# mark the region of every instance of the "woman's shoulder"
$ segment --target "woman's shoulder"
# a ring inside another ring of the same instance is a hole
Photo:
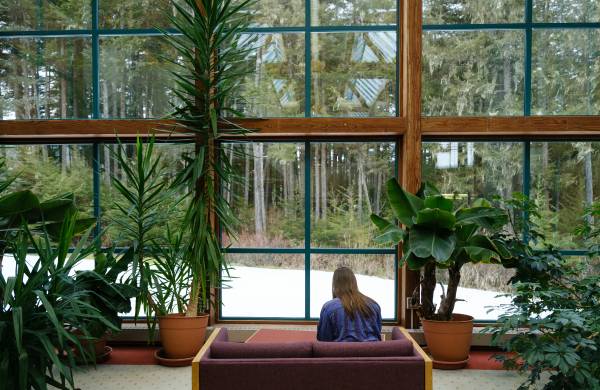
[[[341,302],[339,298],[335,298],[333,299],[328,301],[323,304],[322,310],[325,311],[332,311],[342,306]]]

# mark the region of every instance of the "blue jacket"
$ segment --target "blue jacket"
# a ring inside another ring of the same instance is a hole
[[[370,306],[375,314],[368,318],[363,318],[358,312],[352,320],[346,313],[339,298],[336,298],[325,303],[321,311],[317,332],[317,340],[322,341],[351,341],[355,342],[370,341],[380,341],[382,325],[380,306],[375,301],[371,301]]]

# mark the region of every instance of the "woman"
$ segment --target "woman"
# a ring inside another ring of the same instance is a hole
[[[380,307],[376,302],[359,291],[356,278],[352,270],[346,267],[340,267],[333,273],[332,289],[333,299],[323,305],[317,330],[317,340],[322,341],[381,341],[381,312]]]

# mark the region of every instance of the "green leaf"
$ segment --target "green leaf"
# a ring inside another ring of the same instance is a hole
[[[443,210],[449,212],[453,212],[453,201],[444,197],[445,196],[438,195],[436,196],[430,196],[425,198],[424,203],[424,207],[426,208]]]
[[[456,224],[476,224],[482,227],[491,229],[500,227],[506,224],[508,220],[508,216],[504,210],[498,208],[482,207],[474,207],[470,208],[464,208],[457,211],[456,216]]]
[[[418,257],[425,258],[433,257],[437,262],[445,262],[450,258],[455,248],[456,242],[456,236],[451,232],[444,230],[435,230],[414,226],[409,234],[409,243],[411,251]]]
[[[427,208],[421,210],[417,212],[416,223],[419,226],[429,227],[435,229],[445,229],[450,230],[454,228],[456,220],[455,216],[450,212],[438,209],[433,209]]]
[[[4,218],[22,214],[30,211],[34,209],[38,209],[40,205],[37,197],[29,190],[15,192],[0,198],[0,218]]]
[[[423,208],[423,200],[403,190],[398,183],[396,179],[391,179],[386,183],[388,199],[395,215],[401,223],[407,226],[413,226],[413,219],[419,210]]]
[[[489,263],[493,260],[499,261],[500,257],[497,253],[489,249],[480,247],[468,246],[463,247],[463,248],[469,257],[473,262],[480,262]]]
[[[406,262],[409,269],[414,270],[418,270],[424,267],[430,260],[428,259],[420,258],[416,256],[411,252],[406,258]]]
[[[405,232],[390,222],[372,213],[371,219],[378,228],[381,234],[374,239],[375,242],[381,244],[390,244],[395,245],[404,240],[405,236]]]

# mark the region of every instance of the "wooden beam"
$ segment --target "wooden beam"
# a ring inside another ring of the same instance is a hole
[[[421,123],[422,132],[424,136],[447,137],[482,136],[487,137],[510,136],[533,137],[555,137],[600,136],[600,116],[536,116],[532,117],[464,117],[422,118]]]
[[[167,131],[174,126],[174,121],[158,120],[6,120],[0,122],[0,140],[15,139],[31,140],[52,139],[113,139],[117,136],[124,137],[134,137],[138,135],[146,135],[154,133],[159,137],[181,137],[185,135],[173,134]],[[249,129],[254,129],[258,132],[251,135],[252,138],[275,137],[294,137],[371,136],[375,137],[388,136],[397,136],[403,134],[406,128],[406,121],[402,118],[304,118],[248,119],[239,120],[235,122]]]
[[[401,178],[403,187],[407,190],[414,193],[419,189],[421,178],[421,62],[422,40],[422,0],[402,0],[401,10],[403,34],[402,50],[403,72],[403,113],[406,118],[406,130],[402,139],[402,173]],[[407,299],[419,284],[419,272],[410,271],[405,264],[400,275],[402,294],[401,305],[402,309],[400,315],[404,326],[411,328],[418,327],[417,320],[407,306]]]

